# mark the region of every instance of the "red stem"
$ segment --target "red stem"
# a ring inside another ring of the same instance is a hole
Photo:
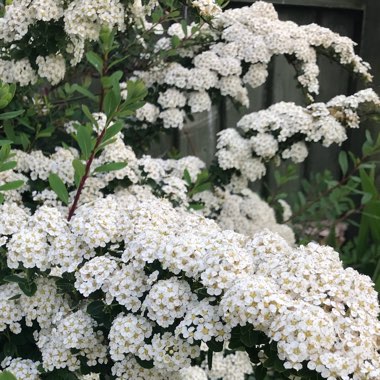
[[[88,160],[86,164],[85,171],[84,175],[82,177],[75,196],[74,201],[71,207],[70,207],[67,220],[70,221],[74,214],[78,206],[78,203],[86,181],[90,175],[90,171],[93,160],[94,160],[97,149],[101,143],[106,131],[108,126],[108,122],[98,136],[94,147]],[[103,68],[101,76],[103,77],[107,74],[108,68],[108,52],[105,52],[103,56]],[[102,112],[105,95],[105,90],[102,84],[101,91],[99,101],[99,112]]]
[[[107,125],[106,125],[98,136],[94,147],[89,158],[89,159],[86,164],[84,176],[82,177],[75,196],[74,201],[71,207],[70,207],[67,220],[70,221],[74,214],[78,206],[78,203],[82,192],[86,181],[89,176],[92,163],[96,153],[97,149],[101,143],[106,131],[107,127]]]

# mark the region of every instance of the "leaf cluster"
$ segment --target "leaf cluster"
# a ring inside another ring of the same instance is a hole
[[[332,246],[339,251],[345,264],[371,276],[376,285],[376,289],[380,292],[380,267],[379,263],[380,239],[380,196],[379,187],[376,182],[376,171],[380,149],[380,134],[374,140],[368,131],[360,156],[350,152],[341,151],[338,158],[340,173],[340,178],[336,179],[330,170],[326,170],[321,173],[312,173],[309,178],[302,180],[299,190],[286,192],[284,188],[297,178],[295,166],[288,167],[286,173],[275,172],[276,191],[268,199],[274,206],[279,199],[286,199],[291,206],[293,213],[292,217],[285,222],[291,225],[301,243],[315,241]],[[281,212],[277,210],[280,217]]]

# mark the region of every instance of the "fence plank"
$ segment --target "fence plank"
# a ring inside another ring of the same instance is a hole
[[[362,40],[360,52],[361,56],[368,62],[371,64],[374,77],[373,86],[374,89],[379,95],[380,91],[380,38],[379,40],[380,32],[380,24],[379,20],[380,10],[380,0],[366,0],[366,9],[364,13],[364,19],[362,35]],[[353,131],[352,137],[350,141],[351,147],[356,152],[360,150],[362,142],[364,138],[362,133],[358,137],[359,131]],[[364,126],[371,129],[374,135],[379,133],[379,122],[367,122]],[[377,183],[379,189],[380,187],[380,165],[378,165],[377,172]]]
[[[182,155],[193,155],[199,157],[208,165],[210,164],[215,154],[216,144],[216,136],[220,129],[221,122],[218,108],[214,106],[210,112],[204,112],[194,115],[194,121],[188,120],[179,135],[179,149]]]
[[[312,7],[333,8],[338,8],[359,10],[363,10],[365,7],[365,0],[263,0],[275,4],[286,5],[301,6]],[[252,0],[240,0],[238,1],[252,3]]]

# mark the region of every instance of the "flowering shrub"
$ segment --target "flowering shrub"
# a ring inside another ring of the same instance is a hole
[[[308,155],[307,142],[321,142],[323,146],[328,147],[332,144],[342,144],[347,138],[346,128],[359,128],[359,116],[361,108],[368,112],[371,108],[380,106],[380,101],[374,90],[368,89],[347,97],[341,95],[331,100],[327,104],[321,103],[310,104],[306,109],[293,103],[279,102],[268,109],[246,115],[237,123],[237,129],[228,128],[219,133],[217,158],[219,166],[224,170],[233,169],[238,171],[244,179],[254,181],[261,178],[266,173],[265,161],[272,159],[279,161],[289,159],[296,163],[303,162]]]
[[[0,78],[5,84],[0,91],[0,107],[10,107],[0,117],[4,121],[0,154],[0,364],[2,376],[32,379],[242,379],[252,374],[259,380],[271,372],[284,378],[377,380],[380,374],[378,299],[370,279],[350,268],[344,268],[335,249],[313,243],[297,247],[292,229],[276,221],[275,211],[249,188],[249,184],[265,175],[267,163],[290,159],[299,163],[307,157],[307,143],[340,144],[347,138],[346,128],[358,128],[360,118],[377,110],[380,102],[374,91],[367,88],[351,96],[338,96],[326,104],[312,102],[318,91],[317,53],[328,54],[370,82],[369,65],[354,53],[354,42],[316,25],[301,26],[279,20],[272,5],[256,1],[251,7],[222,11],[222,4],[204,0],[183,4],[172,1],[62,1],[16,0],[8,2],[0,19]],[[209,110],[214,101],[225,96],[247,107],[249,101],[247,86],[258,87],[267,80],[267,65],[273,56],[284,54],[295,67],[310,104],[306,107],[284,102],[242,118],[235,129],[226,129],[219,134],[215,161],[209,169],[196,156],[177,159],[154,158],[139,153],[158,132],[182,127],[188,115]],[[280,199],[284,221],[292,217],[288,203]],[[181,20],[182,6],[187,6],[189,21]],[[21,90],[10,106],[16,82]]]
[[[210,349],[222,350],[224,342],[246,347],[249,353],[258,338],[263,345],[257,363],[274,360],[271,350],[275,349],[285,368],[298,370],[310,368],[329,378],[354,374],[368,379],[377,377],[378,360],[376,331],[379,327],[377,295],[369,279],[350,269],[343,269],[338,256],[332,249],[315,244],[293,249],[279,236],[268,231],[259,233],[250,238],[230,231],[223,231],[213,222],[182,210],[176,210],[167,202],[151,197],[140,200],[122,190],[114,195],[80,206],[71,221],[67,222],[59,209],[43,205],[34,213],[29,213],[15,204],[6,204],[1,207],[1,216],[5,226],[14,225],[17,229],[2,231],[5,271],[3,280],[10,283],[1,286],[3,309],[1,324],[3,332],[8,327],[13,334],[21,333],[22,326],[33,331],[34,345],[39,350],[44,371],[66,368],[73,372],[93,367],[105,370],[110,361],[112,374],[124,379],[134,360],[149,368],[153,366],[163,378],[170,378],[171,373],[190,366],[194,358],[200,357],[200,342],[208,344]],[[20,265],[26,269],[13,275],[11,269]]]

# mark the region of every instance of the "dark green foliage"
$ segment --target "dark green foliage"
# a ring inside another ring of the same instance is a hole
[[[330,171],[326,170],[322,173],[311,174],[309,180],[302,179],[300,190],[293,192],[287,192],[283,190],[285,186],[296,178],[294,166],[289,166],[286,173],[275,172],[276,189],[267,200],[276,207],[278,199],[286,199],[290,204],[294,215],[286,222],[291,225],[296,233],[298,241],[305,244],[313,240],[330,245],[340,252],[345,265],[353,267],[360,272],[371,276],[376,285],[376,290],[380,291],[380,196],[375,174],[378,163],[377,159],[380,152],[380,134],[375,141],[368,132],[360,157],[350,152],[341,152],[339,156],[339,163],[341,171],[341,179],[335,179]],[[342,227],[346,228],[345,232],[340,232]],[[320,236],[321,231],[327,232]],[[278,215],[282,215],[279,210]]]

